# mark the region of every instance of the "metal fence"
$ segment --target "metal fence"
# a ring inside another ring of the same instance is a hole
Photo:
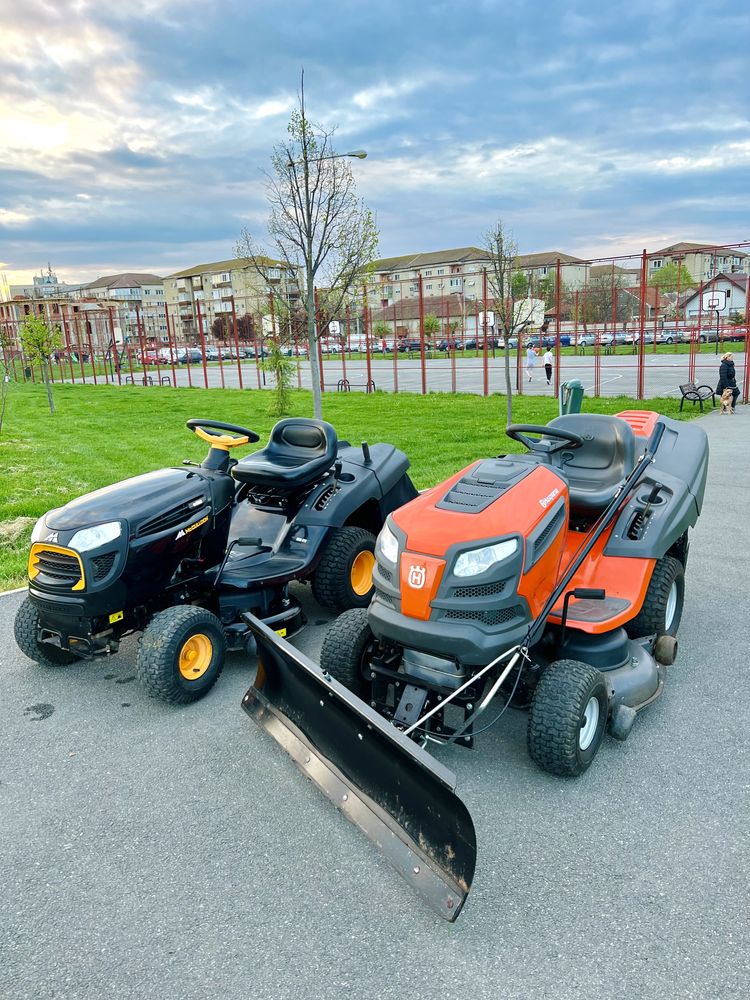
[[[679,386],[689,382],[715,385],[720,354],[735,352],[738,385],[746,401],[750,393],[750,372],[744,348],[750,323],[749,262],[742,245],[715,248],[703,255],[709,272],[688,289],[678,269],[676,287],[665,290],[653,283],[653,254],[578,262],[561,259],[523,269],[527,299],[540,301],[547,324],[515,330],[506,353],[486,266],[434,268],[416,276],[393,275],[359,289],[331,324],[321,308],[315,320],[323,332],[317,344],[324,391],[461,392],[484,394],[506,391],[508,380],[514,393],[557,393],[561,382],[578,377],[591,395],[626,395],[638,398],[679,394]],[[280,311],[272,296],[243,299],[223,293],[220,301],[198,298],[185,306],[150,310],[128,305],[102,307],[95,302],[15,303],[0,306],[3,360],[12,378],[37,381],[41,369],[26,356],[22,336],[27,311],[37,313],[59,330],[61,346],[51,356],[52,381],[95,384],[261,388],[273,378],[262,363],[270,340],[277,339],[295,364],[297,386],[310,386],[304,316]],[[707,308],[719,284],[725,284],[737,307]],[[549,350],[552,369],[548,385],[542,355]],[[539,357],[529,358],[529,345],[537,348]]]

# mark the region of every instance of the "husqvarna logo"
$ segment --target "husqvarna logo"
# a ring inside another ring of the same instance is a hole
[[[542,498],[538,501],[540,505],[545,509],[556,497],[560,495],[560,490],[557,488],[555,488],[546,496]]]
[[[409,571],[408,580],[409,586],[415,589],[420,589],[424,586],[426,579],[426,567],[418,565],[413,565]]]

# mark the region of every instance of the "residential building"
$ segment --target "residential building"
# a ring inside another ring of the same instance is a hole
[[[15,284],[8,287],[7,299],[15,298],[34,299],[64,299],[77,292],[83,286],[76,284],[69,284],[60,282],[48,263],[47,271],[40,271],[40,275],[34,275],[31,284]]]
[[[141,336],[150,340],[157,339],[167,342],[168,338],[164,291],[164,279],[152,273],[125,272],[101,277],[81,287],[74,297],[81,300],[90,299],[124,305],[126,310],[119,310],[123,315],[125,342],[135,343]]]
[[[209,333],[216,317],[234,311],[237,316],[260,313],[265,314],[270,311],[269,296],[273,296],[275,302],[283,301],[292,312],[300,305],[300,281],[298,271],[281,261],[266,257],[253,261],[245,257],[197,265],[174,273],[165,278],[165,297],[174,330],[179,338],[198,334],[198,315],[201,319],[204,335]]]
[[[369,289],[371,304],[386,309],[402,300],[419,297],[419,286],[421,280],[423,298],[453,295],[470,301],[483,299],[484,290],[483,272],[491,270],[490,257],[486,250],[471,246],[384,258],[372,262]],[[589,265],[583,260],[558,251],[521,255],[517,259],[517,270],[539,280],[556,273],[557,260],[561,261],[561,275],[563,286],[572,289],[582,288],[586,283]]]
[[[586,286],[588,279],[590,266],[588,262],[560,251],[548,251],[537,253],[520,255],[517,259],[518,270],[537,281],[556,274],[558,259],[561,265],[561,283],[564,288],[573,291],[580,290]]]
[[[601,265],[591,265],[589,272],[589,286],[599,286],[610,283],[616,288],[631,288],[639,286],[641,273],[639,268],[625,268],[612,264],[603,264]]]
[[[750,254],[740,249],[690,242],[678,242],[648,255],[648,269],[649,277],[666,264],[673,262],[684,266],[694,281],[699,283],[710,279],[720,273],[733,273],[746,274],[750,273]]]
[[[685,319],[698,318],[702,313],[703,317],[714,315],[717,310],[721,318],[725,320],[734,315],[746,316],[750,278],[749,274],[721,273],[705,283],[702,290],[694,289],[682,300],[680,310]],[[707,293],[716,293],[715,297],[719,304],[708,311],[704,306]]]

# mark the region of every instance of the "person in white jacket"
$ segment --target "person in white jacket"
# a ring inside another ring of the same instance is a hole
[[[551,349],[548,348],[542,359],[544,365],[547,383],[547,385],[552,385],[552,379],[554,356]]]
[[[533,346],[529,345],[526,354],[526,370],[529,382],[533,381],[532,380],[534,367],[536,362],[537,354],[536,350]]]

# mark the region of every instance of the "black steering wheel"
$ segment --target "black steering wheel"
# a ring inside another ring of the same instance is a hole
[[[552,426],[523,424],[511,424],[506,427],[506,434],[513,440],[520,442],[532,452],[540,454],[551,454],[567,447],[580,448],[584,443],[583,437],[573,432]],[[559,439],[559,443],[555,444],[528,437],[530,433]]]
[[[191,417],[186,423],[187,428],[193,431],[198,436],[213,447],[217,447],[222,450],[241,445],[260,441],[259,435],[251,430],[237,425],[211,420],[205,420]],[[239,436],[235,437],[228,434],[215,433],[215,431],[225,431]]]

